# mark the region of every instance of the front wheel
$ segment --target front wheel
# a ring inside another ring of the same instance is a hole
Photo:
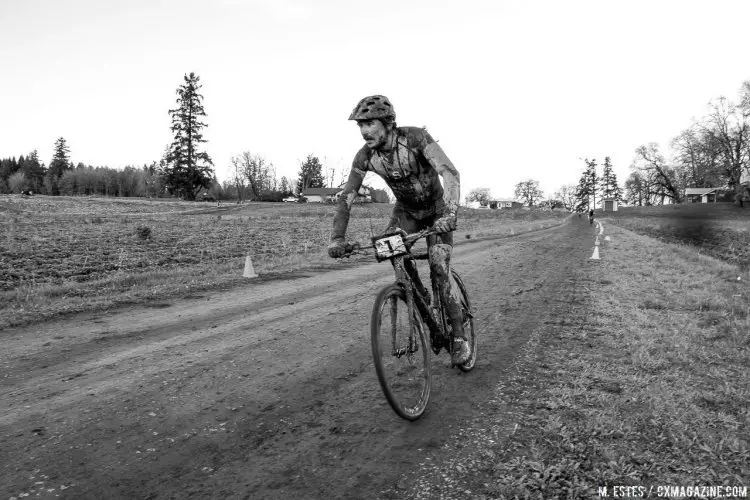
[[[478,343],[473,318],[473,313],[467,290],[461,278],[456,271],[452,269],[452,275],[455,283],[459,288],[461,295],[461,305],[463,317],[463,330],[471,349],[471,354],[469,359],[464,363],[458,366],[462,371],[467,372],[471,371],[476,364]]]
[[[372,349],[377,376],[384,394],[391,407],[401,417],[408,420],[416,420],[422,415],[428,403],[431,385],[431,364],[428,340],[421,317],[415,305],[413,317],[414,332],[410,334],[410,325],[405,292],[401,286],[395,284],[386,287],[378,294],[373,309],[371,320],[371,337]]]

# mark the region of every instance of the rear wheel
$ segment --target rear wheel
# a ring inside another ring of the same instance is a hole
[[[452,269],[452,274],[455,284],[458,285],[461,295],[461,305],[463,317],[463,330],[471,349],[471,356],[466,362],[458,366],[462,371],[467,372],[472,370],[476,364],[478,343],[474,326],[473,315],[468,294],[464,284],[460,276]]]
[[[373,309],[371,320],[371,339],[375,368],[384,395],[395,412],[404,419],[415,420],[421,416],[427,405],[430,393],[431,379],[431,371],[429,346],[423,322],[415,305],[413,314],[414,332],[411,336],[405,292],[401,286],[393,284],[385,288],[378,294]]]

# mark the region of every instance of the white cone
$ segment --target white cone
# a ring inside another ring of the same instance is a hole
[[[253,278],[259,276],[255,273],[250,255],[247,255],[246,257],[244,270],[243,277],[248,278]]]

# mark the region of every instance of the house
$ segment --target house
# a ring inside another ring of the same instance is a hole
[[[605,212],[616,211],[618,210],[618,200],[614,198],[605,198],[604,197],[602,207],[603,205],[603,211]]]
[[[338,194],[341,190],[337,188],[307,188],[302,191],[301,195],[306,199],[308,203],[318,203],[335,202]]]
[[[495,200],[490,200],[489,205],[490,208],[495,209],[522,208],[523,204],[514,200],[504,199],[493,199]]]
[[[685,192],[685,199],[687,203],[701,203],[716,202],[717,188],[687,188]]]

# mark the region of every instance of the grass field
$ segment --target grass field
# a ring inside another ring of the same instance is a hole
[[[499,415],[498,425],[507,425],[509,418],[518,423],[510,439],[481,451],[485,467],[463,478],[466,485],[490,498],[601,498],[600,488],[607,487],[607,495],[672,498],[732,496],[745,499],[750,493],[750,275],[737,261],[735,255],[713,249],[718,242],[693,239],[683,228],[695,229],[702,223],[734,234],[720,242],[724,244],[746,237],[746,214],[726,205],[714,207],[664,207],[607,214],[604,234],[611,238],[601,243],[601,261],[591,261],[577,281],[581,309],[566,312],[536,333],[515,364],[513,376],[498,393],[498,401],[515,409],[512,415]],[[691,494],[685,487],[714,486],[713,493]]]
[[[645,235],[658,238],[665,241],[690,245],[704,253],[737,265],[744,269],[750,268],[750,207],[742,208],[730,203],[670,205],[659,207],[635,207],[622,209],[617,212],[597,213],[597,217],[610,220],[617,225]]]
[[[361,257],[342,262],[330,260],[324,252],[330,238],[334,207],[329,205],[260,203],[222,205],[164,200],[73,197],[37,197],[1,196],[0,201],[0,299],[0,327],[48,318],[58,314],[187,294],[200,289],[231,285],[240,282],[246,256],[250,255],[256,272],[267,277],[300,269],[345,266],[367,258]],[[557,211],[503,211],[466,209],[460,215],[458,243],[472,238],[519,233],[556,224],[568,214]],[[368,204],[354,206],[347,236],[352,240],[365,242],[386,227],[392,209],[390,205]]]

